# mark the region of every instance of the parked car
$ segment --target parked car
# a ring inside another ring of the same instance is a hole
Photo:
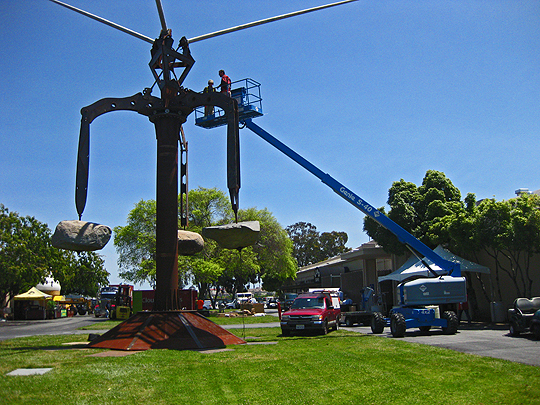
[[[237,305],[236,301],[230,301],[225,304],[225,308],[228,309],[236,309],[236,303]]]
[[[280,299],[281,307],[282,305],[282,310],[287,311],[290,307],[298,295],[299,294],[291,293],[285,293]]]
[[[254,300],[253,296],[251,292],[240,292],[236,294],[236,308],[240,308],[242,304],[248,303],[252,303],[256,303],[256,300],[253,302]]]
[[[214,309],[212,305],[212,304],[211,300],[204,300],[203,307],[204,310],[207,310]]]
[[[272,309],[276,309],[278,306],[278,300],[274,298],[271,298],[267,303],[267,308]]]
[[[283,313],[280,322],[283,336],[288,336],[293,332],[316,331],[327,334],[330,329],[338,330],[339,325],[340,309],[334,307],[330,294],[326,293],[306,293],[298,296],[293,302],[289,310]]]

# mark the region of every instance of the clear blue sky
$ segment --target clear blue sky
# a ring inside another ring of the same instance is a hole
[[[402,178],[419,185],[428,169],[443,171],[465,196],[470,191],[480,198],[510,199],[517,188],[539,189],[540,73],[540,1],[498,0],[442,1],[434,0],[361,1],[192,44],[191,50],[196,62],[184,85],[199,92],[210,78],[218,80],[217,70],[224,69],[233,81],[249,77],[261,82],[265,115],[255,122],[376,207],[384,206],[391,183]],[[148,65],[151,45],[45,0],[4,0],[0,2],[0,31],[2,39],[0,118],[0,203],[22,215],[34,216],[54,230],[58,221],[77,218],[74,200],[75,167],[81,108],[105,97],[128,97],[154,84]],[[300,221],[311,222],[320,231],[345,231],[349,236],[348,247],[355,248],[369,239],[362,229],[363,214],[337,196],[324,184],[245,128],[241,133],[242,188],[240,192],[240,207],[268,208],[284,227]],[[139,199],[155,199],[155,130],[147,118],[132,112],[115,112],[98,117],[91,126],[91,148],[89,195],[83,219],[113,226],[125,225],[128,213]],[[325,4],[317,0],[228,1],[162,1],[166,19],[176,41],[260,19]],[[189,187],[226,188],[225,165],[225,127],[207,131],[193,125],[193,114],[184,126],[189,145]],[[154,0],[65,0],[71,4],[153,38],[158,36],[161,27]],[[102,252],[113,283],[118,281],[115,248],[111,242]]]

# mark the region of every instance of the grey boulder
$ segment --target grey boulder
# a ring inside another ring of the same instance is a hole
[[[57,248],[75,251],[94,251],[102,249],[110,240],[112,232],[111,228],[105,225],[98,224],[84,221],[74,220],[62,221],[57,225],[51,240],[53,246]]]
[[[200,234],[193,232],[182,230],[178,230],[178,255],[193,255],[203,250],[204,246],[204,240]]]
[[[260,223],[257,221],[248,221],[242,222],[219,226],[215,226],[203,228],[202,232],[203,236],[216,241],[221,247],[229,249],[239,249],[253,245],[258,242],[260,230]]]

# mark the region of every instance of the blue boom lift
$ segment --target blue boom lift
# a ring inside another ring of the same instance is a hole
[[[402,282],[398,287],[399,295],[399,305],[391,310],[389,320],[379,313],[374,313],[372,319],[372,333],[382,333],[386,325],[390,326],[393,337],[403,337],[407,328],[420,328],[423,332],[433,327],[441,327],[445,334],[455,334],[459,324],[455,311],[444,311],[439,317],[434,307],[441,305],[454,304],[466,301],[466,285],[465,278],[461,276],[460,264],[446,260],[389,218],[331,176],[325,173],[253,122],[253,118],[262,116],[262,99],[260,95],[260,84],[252,79],[246,79],[233,83],[232,95],[238,102],[239,122],[317,177],[344,199],[390,231],[416,255],[434,276],[425,278]],[[204,108],[196,109],[195,124],[204,128],[212,128],[226,124],[227,120],[223,111],[218,108],[210,115],[204,115]],[[421,257],[431,260],[436,265],[443,269],[445,274],[435,273]]]

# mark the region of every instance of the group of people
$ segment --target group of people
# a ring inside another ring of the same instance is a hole
[[[208,86],[204,89],[203,93],[207,93],[216,92],[216,89],[219,88],[221,93],[226,93],[230,98],[231,94],[231,79],[225,74],[224,70],[220,70],[218,74],[220,75],[221,81],[220,85],[214,88],[214,82],[211,78],[208,82]],[[205,106],[205,115],[210,115],[214,114],[214,106]]]

